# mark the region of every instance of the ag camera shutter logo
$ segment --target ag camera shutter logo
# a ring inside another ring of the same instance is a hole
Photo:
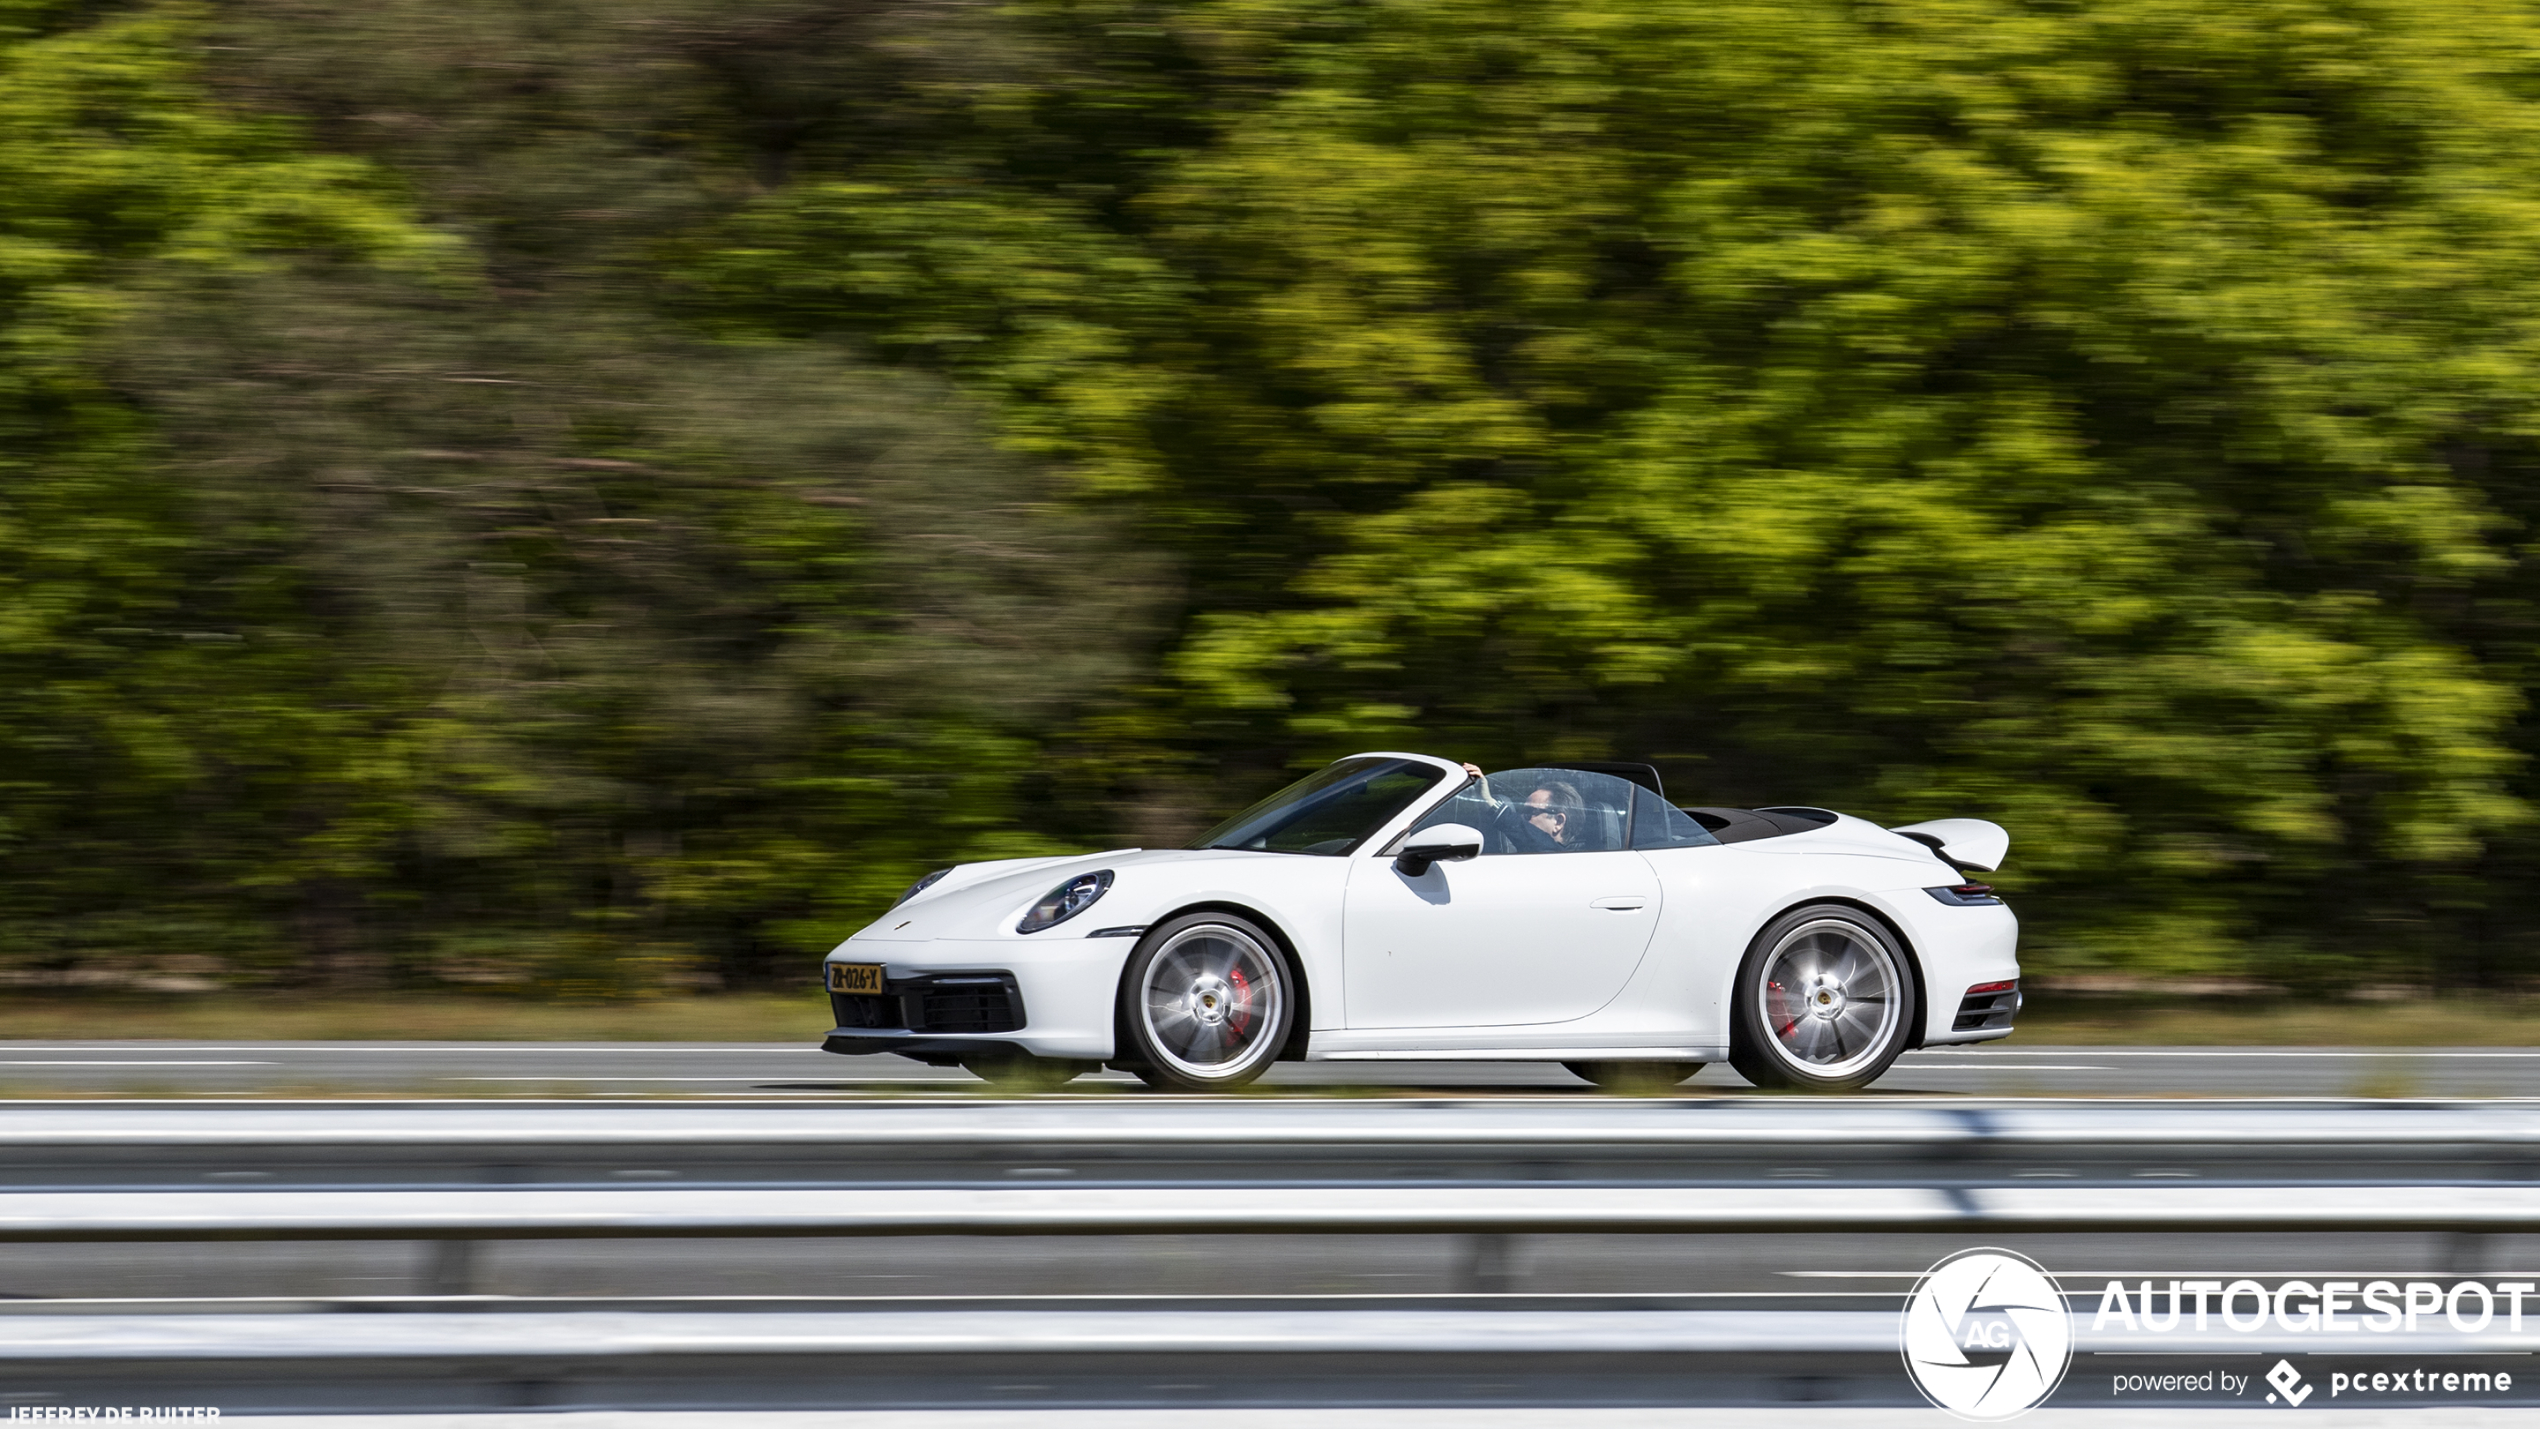
[[[2060,1288],[2041,1266],[2014,1252],[1987,1248],[1960,1252],[1931,1267],[1908,1298],[1901,1327],[1903,1357],[1911,1379],[1932,1405],[1965,1420],[1994,1421],[2013,1419],[2045,1401],[2062,1382],[2072,1358],[2072,1326]]]

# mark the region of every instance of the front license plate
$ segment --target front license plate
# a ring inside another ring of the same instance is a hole
[[[880,995],[884,993],[884,965],[872,964],[833,963],[828,965],[830,973],[830,991],[843,994]]]

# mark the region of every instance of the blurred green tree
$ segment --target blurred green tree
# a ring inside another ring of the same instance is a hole
[[[1491,762],[1643,755],[1701,802],[1824,802],[1892,821],[1964,813],[2006,822],[2032,957],[2053,969],[2494,982],[2540,963],[2540,845],[2532,789],[2539,235],[2540,17],[2480,0],[1727,5],[1088,0],[236,0],[206,9],[15,3],[0,30],[0,957],[57,964],[181,943],[244,976],[508,981],[608,989],[780,976],[930,863],[1105,837],[1167,842],[1291,769],[1355,747],[1410,744]]]
[[[2494,937],[2495,841],[2524,825],[2518,512],[2533,423],[2533,16],[2480,3],[2387,9],[2338,3],[2027,5],[1228,4],[1025,8],[1074,47],[1014,110],[1041,117],[1036,148],[842,156],[841,173],[758,199],[700,268],[709,290],[774,334],[844,333],[920,355],[1026,415],[1005,418],[1104,491],[1129,490],[1188,573],[1173,696],[1213,763],[1262,746],[1306,762],[1352,746],[1415,744],[1494,758],[1655,755],[1704,800],[1819,800],[1894,819],[1981,812],[2015,830],[2014,886],[2047,965],[2344,980],[2511,962]],[[1102,108],[1140,114],[1091,199],[1041,158]],[[1197,136],[1159,157],[1142,133]]]
[[[78,173],[53,151],[88,142],[132,192],[98,192],[91,228],[63,230],[46,189],[20,187],[10,228],[61,246],[96,320],[16,329],[56,343],[53,449],[8,491],[21,550],[14,664],[6,951],[22,965],[171,950],[237,975],[369,986],[396,979],[595,992],[798,978],[809,955],[931,863],[1050,847],[1016,820],[1037,731],[1069,698],[1126,674],[1140,641],[1142,562],[1024,461],[992,448],[971,405],[922,373],[876,371],[839,352],[703,340],[653,316],[649,248],[714,206],[700,176],[748,173],[742,126],[679,141],[684,102],[713,114],[718,81],[682,49],[695,38],[523,6],[65,13],[60,30],[19,40],[9,60],[64,95],[0,119],[25,148],[8,172]],[[165,119],[112,149],[82,126],[135,112]],[[76,598],[37,581],[77,556]],[[81,65],[150,91],[95,94]]]
[[[259,768],[290,787],[343,774],[305,739],[332,716],[309,702],[268,703],[304,671],[297,651],[247,643],[210,603],[267,609],[291,573],[223,571],[167,470],[149,418],[98,361],[109,336],[143,307],[152,272],[249,276],[301,254],[427,276],[450,261],[452,244],[410,218],[383,177],[357,161],[296,150],[282,125],[208,105],[192,77],[200,17],[180,6],[90,12],[74,6],[16,4],[0,10],[0,798],[0,924],[19,955],[86,940],[230,955],[269,951],[237,935],[238,887],[267,872],[279,849],[235,823],[236,807],[216,796],[223,769]]]

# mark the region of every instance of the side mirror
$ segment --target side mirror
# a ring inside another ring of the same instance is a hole
[[[1456,824],[1441,824],[1422,829],[1409,836],[1409,841],[1396,856],[1395,867],[1406,876],[1417,877],[1425,874],[1435,862],[1468,860],[1479,855],[1483,844],[1483,835],[1472,827]]]

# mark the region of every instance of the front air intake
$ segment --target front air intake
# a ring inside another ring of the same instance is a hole
[[[1015,1032],[1025,1027],[1025,1012],[1017,980],[1008,972],[937,974],[886,982],[883,996],[831,993],[835,1026],[845,1029],[960,1035]]]

